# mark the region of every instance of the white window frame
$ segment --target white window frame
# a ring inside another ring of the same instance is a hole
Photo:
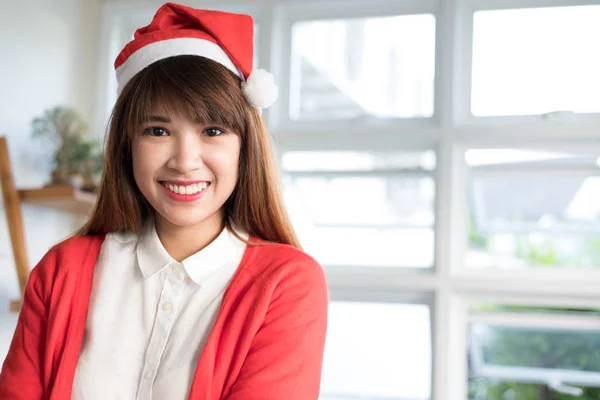
[[[600,372],[581,371],[565,369],[551,369],[528,367],[491,365],[485,363],[483,344],[476,340],[472,340],[469,347],[471,364],[476,377],[501,381],[531,383],[547,385],[555,390],[574,395],[582,395],[579,386],[588,387],[600,387]],[[580,332],[585,331],[600,333],[600,321],[597,316],[585,315],[570,315],[562,312],[556,315],[538,312],[512,312],[502,311],[492,312],[473,312],[468,315],[468,324],[483,324],[497,327],[542,329]]]
[[[456,277],[471,279],[505,279],[509,281],[515,281],[513,285],[532,284],[538,281],[548,286],[550,292],[559,294],[569,292],[568,288],[560,287],[567,282],[581,282],[581,287],[585,292],[586,282],[593,281],[600,281],[600,269],[539,268],[516,271],[509,271],[481,269],[466,269],[463,258],[455,259],[452,271]],[[454,234],[460,238],[454,246],[464,255],[467,247],[467,228],[466,224],[468,212],[468,188],[469,180],[474,176],[506,176],[523,174],[530,175],[538,173],[546,176],[551,172],[556,175],[589,177],[600,175],[600,169],[573,167],[534,169],[523,167],[510,167],[504,166],[500,168],[493,166],[468,167],[463,157],[457,161],[461,183],[463,190],[455,194],[460,197],[454,209],[454,213],[461,219],[459,226],[461,230],[459,235],[455,227]],[[596,151],[600,154],[600,144],[588,142],[586,138],[579,137],[572,139],[565,138],[563,144],[559,141],[547,143],[529,139],[527,141],[505,140],[502,146],[487,146],[484,141],[473,141],[473,146],[463,145],[456,145],[462,155],[468,148],[477,147],[483,147],[487,149],[500,148],[516,148],[524,150],[573,152],[583,151],[587,152]],[[590,293],[600,293],[592,288]],[[577,129],[577,123],[572,126]],[[532,287],[532,292],[538,289]],[[468,139],[462,143],[469,143]]]
[[[280,16],[283,29],[279,32],[283,45],[278,50],[278,60],[273,60],[272,68],[281,78],[282,82],[291,83],[280,86],[281,94],[280,100],[272,112],[277,116],[270,120],[271,125],[280,137],[304,135],[302,140],[306,142],[306,134],[310,132],[316,137],[341,130],[350,135],[364,133],[365,127],[386,132],[397,132],[398,127],[411,128],[433,127],[436,116],[435,109],[432,117],[426,118],[416,118],[377,120],[366,118],[357,120],[294,121],[290,119],[290,88],[292,81],[292,52],[291,45],[292,25],[297,22],[316,20],[339,19],[388,16],[393,15],[436,14],[436,3],[432,0],[411,1],[385,0],[356,0],[351,2],[335,0],[322,1],[317,1],[290,2],[287,6],[280,8]]]
[[[387,290],[378,287],[371,289],[363,285],[356,287],[350,287],[346,285],[339,285],[330,281],[329,288],[330,302],[344,302],[349,303],[353,302],[368,303],[400,304],[405,305],[426,305],[429,309],[430,315],[431,337],[433,339],[434,326],[435,320],[435,296],[430,292],[409,289],[404,291],[399,291],[394,288]],[[335,397],[333,396],[327,396],[324,398]],[[432,345],[432,355],[433,353],[433,343]]]
[[[473,0],[464,0],[464,24],[461,30],[461,34],[464,38],[463,43],[463,55],[460,66],[463,79],[461,83],[460,112],[457,118],[466,125],[482,125],[499,126],[507,124],[540,124],[558,122],[600,123],[600,113],[573,114],[558,112],[550,112],[545,114],[533,115],[482,116],[474,116],[471,112],[471,96],[473,44],[473,17],[475,12],[479,11],[559,7],[594,5],[600,4],[597,0]]]
[[[468,170],[464,160],[464,150],[475,147],[522,148],[557,148],[597,146],[600,135],[600,121],[596,118],[527,117],[473,118],[470,112],[470,94],[473,14],[476,10],[599,4],[598,0],[244,0],[187,1],[192,6],[251,13],[260,25],[260,64],[275,74],[280,88],[280,100],[263,115],[273,135],[278,153],[301,150],[312,151],[336,150],[361,151],[436,150],[435,250],[433,270],[399,268],[325,267],[333,299],[364,300],[398,302],[410,301],[414,293],[426,297],[432,295],[432,400],[465,400],[467,396],[467,362],[469,313],[468,304],[473,301],[507,304],[600,308],[600,271],[536,270],[519,271],[485,270],[467,270],[463,265],[466,242],[466,205]],[[433,13],[436,19],[436,41],[434,97],[434,116],[430,119],[388,120],[376,125],[349,125],[344,121],[316,123],[309,127],[289,120],[290,47],[292,22],[300,19],[360,17],[423,13]],[[102,5],[101,50],[98,78],[100,88],[104,88],[112,73],[114,46],[124,29],[122,18],[134,12],[155,11],[158,4],[151,0],[108,1]],[[99,131],[103,131],[107,120],[106,107],[109,96],[99,89],[96,120]],[[381,297],[365,297],[365,293],[382,293]]]
[[[577,166],[561,167],[539,167],[507,166],[498,167],[496,166],[482,166],[480,167],[471,167],[470,174],[471,184],[474,185],[473,190],[479,193],[481,190],[473,181],[474,179],[484,177],[514,178],[524,176],[528,178],[545,177],[559,177],[578,178],[582,179],[600,176],[600,168],[582,167]],[[498,231],[517,233],[528,233],[536,230],[541,231],[538,225],[529,222],[519,223],[511,223],[510,229],[506,229],[502,224],[491,222],[488,228],[491,232]],[[573,232],[582,233],[584,232],[589,233],[597,231],[600,225],[589,227],[577,226],[571,223],[545,230],[541,232],[548,233],[562,232],[566,233]],[[486,215],[486,210],[482,207],[477,207],[482,209],[475,214],[479,215]]]

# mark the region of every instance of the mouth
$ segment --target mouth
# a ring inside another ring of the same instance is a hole
[[[169,191],[175,194],[184,195],[195,195],[199,193],[204,191],[210,184],[210,182],[203,181],[201,182],[187,183],[183,183],[166,181],[159,181],[159,183]]]

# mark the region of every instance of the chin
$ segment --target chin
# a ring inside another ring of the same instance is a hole
[[[172,210],[170,211],[157,212],[157,217],[163,219],[173,226],[181,228],[187,228],[199,226],[205,224],[211,224],[216,223],[220,224],[221,218],[217,212],[212,213],[198,212],[201,210]]]

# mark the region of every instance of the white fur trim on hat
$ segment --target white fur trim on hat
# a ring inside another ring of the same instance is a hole
[[[273,104],[278,97],[279,91],[272,74],[263,69],[259,69],[252,71],[246,82],[242,82],[242,89],[245,96],[249,103],[255,107],[260,108],[266,108]]]
[[[172,56],[183,55],[196,55],[205,57],[221,64],[230,70],[239,77],[243,79],[243,76],[224,50],[217,44],[207,40],[196,38],[176,38],[155,42],[147,45],[132,53],[125,62],[116,69],[116,73],[118,85],[117,93],[120,94],[125,86],[135,75],[146,67],[155,62]]]

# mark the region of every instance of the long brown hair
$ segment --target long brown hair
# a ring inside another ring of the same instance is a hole
[[[110,119],[103,171],[96,204],[89,222],[77,233],[81,235],[126,231],[139,232],[147,218],[152,216],[153,210],[134,182],[132,163],[132,139],[151,111],[161,107],[168,114],[172,113],[185,116],[198,122],[222,124],[240,134],[241,146],[237,186],[225,204],[225,226],[234,233],[233,227],[239,228],[252,236],[266,241],[287,244],[301,248],[284,206],[280,183],[270,138],[259,112],[246,101],[240,86],[240,79],[223,66],[211,60],[196,56],[177,56],[156,62],[137,74],[127,85],[117,100]]]

